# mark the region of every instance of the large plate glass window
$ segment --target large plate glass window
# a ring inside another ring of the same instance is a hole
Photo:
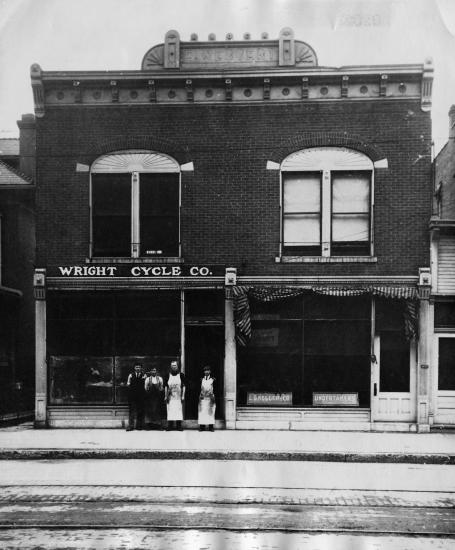
[[[116,293],[99,291],[88,293],[48,293],[47,340],[49,372],[49,397],[51,405],[80,404],[122,404],[127,402],[127,377],[135,362],[139,361],[147,373],[155,366],[162,376],[167,372],[171,361],[180,357],[180,291],[138,292],[127,291]]]

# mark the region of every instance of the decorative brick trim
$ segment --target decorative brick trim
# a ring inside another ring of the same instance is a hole
[[[331,132],[317,132],[313,133],[305,133],[289,139],[283,142],[281,147],[275,150],[270,156],[272,160],[280,163],[290,154],[301,149],[316,147],[344,147],[362,152],[374,161],[380,160],[386,157],[386,154],[379,148],[371,143],[364,140],[359,136],[354,134]]]
[[[95,142],[92,147],[92,161],[101,155],[110,153],[115,151],[141,150],[153,151],[166,154],[173,157],[180,164],[184,164],[193,161],[188,151],[183,151],[180,146],[168,140],[162,139],[158,139],[152,136],[139,135],[131,136],[126,136],[118,135],[118,136]]]

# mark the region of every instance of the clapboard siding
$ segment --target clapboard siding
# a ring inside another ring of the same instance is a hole
[[[437,291],[441,294],[455,294],[455,238],[451,236],[441,236],[438,248],[438,272]]]

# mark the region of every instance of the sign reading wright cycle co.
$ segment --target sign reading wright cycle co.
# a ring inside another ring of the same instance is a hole
[[[345,406],[358,407],[359,403],[358,392],[313,392],[313,406],[323,406],[327,407],[334,406]]]
[[[75,277],[79,278],[98,277],[108,278],[123,277],[131,277],[135,278],[150,277],[154,278],[165,277],[201,277],[224,276],[225,270],[224,266],[216,265],[182,265],[132,264],[120,265],[89,265],[55,266],[47,269],[47,275],[51,277]]]
[[[264,406],[292,406],[292,392],[279,393],[265,392],[247,392],[247,405]]]

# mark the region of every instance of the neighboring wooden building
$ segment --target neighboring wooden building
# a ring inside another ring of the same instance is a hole
[[[432,364],[432,398],[431,417],[435,425],[455,424],[455,104],[449,110],[449,140],[434,160],[435,187],[434,212],[430,222],[432,259],[431,257],[433,285],[432,290],[432,302],[434,306],[434,332]]]
[[[199,40],[181,41],[178,32],[169,30],[163,43],[148,50],[138,71],[44,71],[36,64],[30,69],[37,121],[37,269],[35,275],[37,359],[36,426],[121,426],[126,420],[126,377],[136,359],[165,373],[171,360],[178,357],[188,382],[186,417],[188,426],[196,424],[198,381],[203,365],[209,363],[219,383],[219,423],[229,429],[290,429],[429,430],[430,261],[428,224],[431,216],[431,92],[433,73],[432,64],[328,67],[320,65],[313,49],[284,28],[276,40]]]
[[[21,145],[19,139],[0,139],[0,421],[11,420],[27,411],[33,411],[34,381],[34,313],[33,280],[35,251],[34,218],[34,115],[24,115],[18,123],[22,140],[28,142],[28,146]]]

